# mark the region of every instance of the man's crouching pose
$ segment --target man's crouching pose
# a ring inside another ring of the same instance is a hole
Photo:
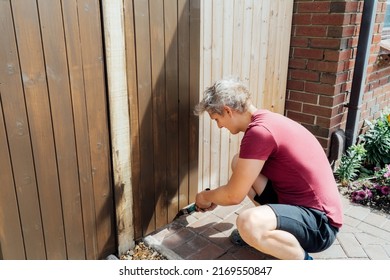
[[[257,108],[251,103],[249,90],[240,82],[234,79],[219,80],[205,91],[203,100],[196,106],[195,113],[199,115],[206,111],[217,124],[219,128],[226,128],[233,134],[244,132],[240,147],[239,154],[235,156],[232,162],[233,173],[227,184],[211,190],[198,193],[196,197],[196,206],[203,211],[213,210],[217,205],[237,205],[248,195],[258,206],[244,211],[237,218],[237,230],[233,231],[231,240],[238,244],[248,244],[260,251],[280,259],[312,259],[308,253],[323,251],[331,246],[342,223],[342,208],[339,194],[333,174],[323,149],[315,137],[301,125],[279,114]]]

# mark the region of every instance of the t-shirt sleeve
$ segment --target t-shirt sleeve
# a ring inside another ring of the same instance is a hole
[[[273,136],[269,130],[262,126],[252,126],[246,131],[243,138],[241,142],[239,156],[240,158],[251,159],[267,160],[270,156],[276,149],[277,145]]]

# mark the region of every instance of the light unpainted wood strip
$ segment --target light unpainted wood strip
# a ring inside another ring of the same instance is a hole
[[[200,18],[200,22],[199,31],[200,35],[199,44],[199,81],[198,98],[198,102],[195,103],[195,105],[199,103],[203,98],[204,84],[204,33],[205,35],[204,29],[204,25],[203,23],[205,19],[204,6],[204,0],[199,0]],[[199,131],[198,144],[198,191],[203,190],[203,180],[204,174],[203,170],[204,162],[203,154],[204,148],[204,116],[202,115],[198,117],[199,126],[198,124]]]
[[[233,44],[234,13],[233,10],[234,4],[234,0],[224,1],[223,12],[223,46],[222,69],[222,77],[228,77],[232,75],[232,66]],[[220,173],[220,184],[226,184],[231,175],[231,170],[230,165],[233,155],[231,154],[229,149],[231,137],[233,137],[229,131],[225,129],[222,129],[221,134],[221,166],[225,166],[224,171]]]
[[[212,1],[212,8],[213,12],[212,17],[212,36],[211,67],[211,79],[213,83],[221,78],[222,72],[223,38],[223,1],[219,0],[214,0],[216,1]],[[217,125],[215,121],[211,121],[211,130],[210,147],[211,151],[210,166],[210,187],[216,187],[220,185],[220,173],[223,172],[221,164],[221,129]]]
[[[156,228],[160,228],[168,223],[167,199],[168,199],[166,173],[167,147],[167,136],[166,132],[167,126],[166,115],[165,66],[164,24],[164,0],[158,0],[149,5],[150,11],[151,61],[152,88],[153,92],[152,100],[153,104],[153,117],[154,129],[153,138],[155,167],[154,182],[154,188],[156,200],[155,212],[156,218]]]
[[[96,217],[97,222],[96,227],[98,245],[98,258],[104,258],[111,253],[116,251],[115,238],[116,233],[114,220],[113,189],[111,181],[111,173],[112,175],[110,153],[108,119],[105,76],[103,60],[103,39],[101,25],[102,20],[100,17],[100,4],[96,1],[78,0],[78,9],[83,66],[84,84],[85,89],[88,120],[91,161]]]
[[[212,74],[211,70],[212,58],[212,1],[203,1],[203,44],[203,67],[201,68],[203,72],[203,83],[201,91],[204,91],[207,87],[211,86],[213,82],[211,78]],[[203,121],[203,139],[201,139],[203,146],[203,152],[201,155],[203,163],[202,170],[203,175],[202,182],[202,187],[203,189],[211,187],[210,183],[211,173],[210,174],[211,166],[211,121],[209,116],[207,112],[203,113],[200,121]],[[200,97],[203,98],[203,93]]]
[[[123,0],[107,0],[103,2],[103,23],[104,28],[107,72],[108,92],[108,96],[110,108],[110,117],[111,139],[114,182],[115,202],[117,240],[118,244],[118,254],[121,255],[134,246],[133,213],[133,196],[131,180],[131,155],[130,126],[127,89],[126,62],[123,4]]]
[[[259,25],[260,33],[261,36],[258,48],[259,50],[259,62],[258,79],[257,77],[258,85],[258,98],[256,104],[259,108],[264,108],[264,99],[267,92],[265,91],[266,87],[267,71],[267,59],[268,51],[272,51],[268,48],[269,30],[269,17],[270,1],[262,1],[261,13]]]
[[[258,101],[260,94],[258,90],[258,80],[260,64],[260,55],[261,49],[259,48],[261,35],[261,14],[262,2],[258,1],[253,1],[253,13],[252,28],[252,37],[250,53],[251,53],[250,73],[249,82],[250,86],[251,98],[252,102],[256,105]]]
[[[66,246],[69,259],[86,259],[81,204],[81,197],[79,180],[74,127],[74,122],[71,97],[70,91],[64,31],[62,18],[62,9],[60,3],[56,1],[38,0],[38,5],[42,39],[50,103],[57,160],[62,204],[54,205],[50,206],[55,208],[42,209],[42,216],[44,223],[47,257],[50,259],[56,257],[57,234],[53,236],[50,232],[46,231],[46,227],[45,220],[51,218],[54,211],[59,211],[58,207],[62,206],[66,239]],[[56,217],[53,217],[49,223],[56,222]],[[41,205],[45,203],[44,198],[41,197]],[[50,248],[50,244],[54,244],[54,248]]]

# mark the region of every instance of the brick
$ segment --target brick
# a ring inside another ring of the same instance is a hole
[[[306,59],[303,59],[293,58],[289,60],[289,68],[294,69],[305,69],[306,67]]]
[[[337,50],[341,48],[340,47],[341,39],[337,38],[314,38],[310,39],[310,47],[317,48],[333,49]]]
[[[302,111],[302,104],[303,103],[294,101],[288,100],[286,100],[285,106],[285,110],[300,111]]]
[[[335,13],[355,13],[359,11],[359,7],[358,2],[347,1],[343,2],[334,2],[332,1],[330,5],[330,12]]]
[[[291,70],[290,72],[291,78],[296,80],[313,81],[319,81],[319,74],[318,72],[303,70]]]
[[[294,14],[292,20],[292,24],[295,25],[310,25],[311,23],[311,16],[310,16],[306,14]]]
[[[298,3],[297,7],[297,11],[300,13],[320,13],[329,12],[330,10],[330,2],[326,1],[327,2],[312,1],[314,2],[302,3]]]
[[[325,37],[327,33],[327,27],[325,26],[295,26],[294,31],[295,36],[300,36],[319,37]]]
[[[289,80],[287,82],[287,88],[293,90],[304,90],[304,83],[303,81]]]
[[[338,38],[347,37],[352,37],[355,33],[356,26],[330,26],[328,27],[327,36],[330,37]]]
[[[225,250],[214,244],[210,243],[205,247],[204,247],[200,250],[186,259],[199,260],[212,260],[217,259],[225,253]]]
[[[312,20],[311,20],[313,25],[336,25],[336,26],[349,24],[351,20],[351,15],[345,14],[313,14],[312,16]]]
[[[298,58],[317,59],[323,59],[323,57],[324,51],[321,49],[317,49],[299,48],[295,48],[294,51],[294,57]]]
[[[291,91],[290,94],[289,98],[290,100],[299,101],[305,103],[317,104],[318,100],[318,96],[317,94],[307,93],[295,91]]]
[[[309,60],[307,63],[307,69],[310,70],[314,70],[323,72],[327,72],[336,73],[340,71],[344,70],[344,63],[340,62],[320,61]]]
[[[334,95],[335,91],[335,87],[332,85],[323,84],[317,83],[306,82],[305,85],[305,90],[308,92],[321,94],[328,95]]]
[[[368,256],[370,260],[386,260],[390,259],[390,257],[385,250],[381,245],[367,245],[369,246],[365,246],[364,249]]]
[[[318,125],[313,125],[303,124],[311,133],[317,137],[319,137],[328,138],[330,134],[329,131],[329,129],[322,127],[321,127]]]
[[[287,117],[300,123],[313,124],[315,120],[315,116],[302,113],[301,112],[287,111],[286,113]]]
[[[290,47],[308,47],[309,45],[309,39],[305,37],[292,37],[291,40]]]
[[[367,255],[363,249],[361,248],[360,244],[357,239],[356,239],[354,234],[350,233],[338,233],[337,237],[347,256],[351,258],[360,258],[367,257]]]

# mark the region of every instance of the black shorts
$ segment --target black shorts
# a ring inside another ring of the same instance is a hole
[[[338,228],[332,226],[324,212],[315,209],[304,207],[277,203],[277,196],[272,187],[272,183],[269,182],[263,192],[260,196],[256,195],[254,199],[256,201],[263,205],[268,205],[275,213],[277,220],[277,228],[275,229],[286,231],[295,236],[304,250],[310,253],[320,252],[326,249],[332,245],[336,237],[338,230]]]

